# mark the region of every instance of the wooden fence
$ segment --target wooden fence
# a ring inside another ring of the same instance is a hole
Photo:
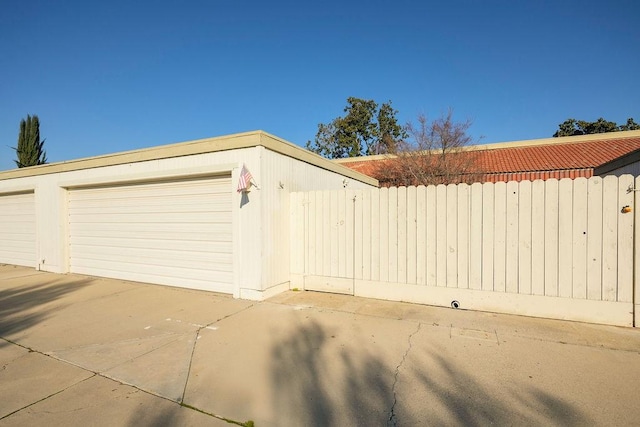
[[[634,204],[634,179],[631,175],[557,180],[488,183],[291,193],[291,287],[351,294],[385,299],[499,312],[630,326],[634,324],[634,218],[637,213]]]

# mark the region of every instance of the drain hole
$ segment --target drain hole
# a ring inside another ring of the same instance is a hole
[[[451,307],[455,309],[457,309],[461,306],[460,305],[459,301],[455,300],[454,299],[451,303]]]

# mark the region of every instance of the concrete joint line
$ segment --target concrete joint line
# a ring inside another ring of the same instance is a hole
[[[91,375],[49,395],[1,417],[0,420],[10,417],[10,416],[59,394],[81,383],[97,376],[113,381],[119,384],[128,386],[143,393],[172,402],[189,409],[194,410],[230,423],[242,426],[252,426],[251,422],[244,423],[233,420],[214,414],[207,412],[183,403],[182,401],[178,402],[145,389],[141,388],[137,385],[124,382],[119,379],[111,377],[105,373],[96,372],[66,360],[62,359],[56,357],[17,343],[2,337],[1,339],[10,344],[23,348],[27,350],[55,360],[81,369],[91,374]],[[196,343],[198,334],[203,327],[198,330],[196,334]],[[191,361],[190,359],[189,374],[191,369]],[[193,348],[195,352],[195,341]],[[185,384],[185,393],[186,391],[186,382]],[[193,359],[193,351],[191,357]],[[184,399],[184,392],[182,399]]]
[[[0,420],[10,417],[10,416],[30,407],[46,400],[52,397],[64,392],[70,388],[75,386],[96,376],[97,374],[93,372],[93,375],[78,381],[41,399],[40,399],[14,411],[0,418]]]
[[[183,404],[185,398],[189,380],[190,378],[191,370],[197,344],[200,334],[203,329],[206,329],[219,322],[242,312],[254,306],[254,304],[252,304],[236,312],[227,315],[208,324],[199,326],[195,333],[194,341],[190,357],[189,362],[187,373],[187,377],[181,398],[178,403]]]
[[[394,375],[394,381],[392,386],[393,400],[392,406],[391,406],[389,418],[387,422],[387,427],[395,427],[397,424],[397,420],[395,412],[395,407],[397,403],[396,387],[400,370],[406,359],[409,353],[412,348],[412,343],[411,341],[414,335],[415,335],[420,331],[421,327],[421,323],[419,323],[415,331],[409,335],[408,340],[408,346],[400,362],[396,367]]]
[[[178,341],[183,336],[189,335],[187,332],[182,334],[176,334],[176,338],[170,341],[150,350],[146,352],[130,358],[126,360],[119,364],[110,367],[104,372],[99,374],[104,375],[109,371],[140,358],[152,353],[174,343]],[[140,341],[139,339],[136,341]]]
[[[254,303],[234,313],[232,313],[208,324],[200,326],[195,333],[194,341],[189,361],[189,364],[187,372],[187,377],[181,398],[178,402],[181,406],[224,421],[241,426],[245,426],[249,427],[254,425],[252,421],[241,422],[227,418],[223,416],[207,412],[199,408],[189,405],[184,402],[185,399],[191,372],[194,355],[200,334],[203,329],[207,329],[219,322],[242,312],[250,308],[254,307]]]

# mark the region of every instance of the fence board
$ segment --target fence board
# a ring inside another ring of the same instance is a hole
[[[332,276],[331,269],[331,254],[333,250],[331,240],[332,226],[331,209],[332,211],[331,196],[332,192],[325,191],[317,195],[322,197],[322,232],[321,236],[323,249],[322,264],[320,271],[323,276]],[[337,237],[335,240],[337,246]]]
[[[572,265],[573,267],[572,298],[586,299],[586,287],[587,267],[586,263],[587,257],[587,182],[586,178],[576,178],[573,183],[573,232],[572,236],[573,242],[573,254]]]
[[[633,230],[634,216],[632,212],[626,213],[622,213],[622,208],[628,205],[631,209],[634,205],[634,192],[628,190],[633,188],[634,180],[631,175],[624,175],[619,178],[618,185],[618,200],[619,204],[618,209],[618,226],[619,230],[618,235],[618,292],[617,301],[626,302],[633,302],[633,261],[634,243]]]
[[[457,216],[458,216],[457,194],[458,186],[454,184],[446,185],[446,272],[446,286],[454,288],[458,286],[458,272],[457,268],[458,250],[457,234],[458,230]]]
[[[518,209],[518,251],[517,255],[518,259],[518,266],[517,283],[515,287],[518,293],[525,294],[532,294],[532,284],[531,280],[532,274],[532,204],[531,200],[532,196],[532,183],[529,181],[523,181],[519,183],[519,193],[517,211]]]
[[[301,218],[297,221],[299,227],[301,226],[305,228],[304,230],[297,229],[299,231],[291,236],[295,238],[295,242],[293,242],[290,250],[296,252],[296,256],[302,264],[304,270],[296,272],[300,274],[309,270],[312,266],[313,259],[310,258],[310,252],[306,250],[305,246],[309,245],[310,240],[316,234],[311,229],[309,222],[310,200],[311,195],[303,193],[298,193],[295,202],[297,206],[295,211],[300,215],[305,215],[305,217]]]
[[[506,268],[506,233],[507,225],[506,194],[507,188],[506,183],[500,182],[495,184],[494,191],[494,256],[494,282],[493,291],[505,292]]]
[[[416,284],[426,285],[427,261],[426,251],[427,247],[427,233],[426,229],[427,221],[427,194],[425,186],[419,186],[416,190]]]
[[[532,183],[531,188],[532,193],[531,196],[531,294],[536,295],[545,295],[545,230],[545,183],[541,180],[537,180]]]
[[[338,238],[338,251],[337,262],[338,268],[337,277],[346,277],[346,270],[348,253],[346,245],[347,237],[347,228],[346,224],[347,216],[347,195],[345,190],[339,190],[337,202],[338,210],[338,217],[336,223]]]
[[[317,284],[339,283],[330,279],[342,280],[337,288],[323,285],[318,288],[347,290],[357,283],[368,292],[392,294],[397,290],[400,299],[411,300],[411,292],[425,292],[421,298],[441,297],[448,303],[452,297],[496,291],[505,302],[512,298],[538,298],[561,297],[578,301],[598,316],[604,312],[611,313],[615,304],[621,304],[628,318],[633,297],[634,261],[634,212],[624,213],[621,207],[635,204],[635,193],[627,189],[635,183],[632,176],[603,178],[488,183],[355,190],[321,191],[291,194],[290,266],[293,280],[313,290]],[[493,300],[478,295],[476,302]],[[424,287],[440,287],[428,291]]]
[[[491,183],[484,183],[482,186],[483,209],[482,214],[482,234],[483,238],[482,243],[482,283],[481,287],[483,290],[494,291],[494,264],[495,266],[494,256],[496,251],[495,246],[495,202],[494,195],[495,185]]]
[[[608,301],[617,301],[618,259],[618,242],[617,238],[618,230],[618,217],[620,210],[618,200],[618,180],[616,176],[611,175],[603,178],[603,205],[602,220],[603,224],[602,247],[602,299]]]
[[[323,206],[321,197],[317,191],[308,192],[308,197],[309,205],[308,210],[313,212],[315,218],[313,223],[316,231],[312,233],[314,237],[310,237],[310,241],[314,242],[315,253],[314,256],[309,258],[309,262],[313,267],[313,274],[319,275],[322,274],[322,263],[324,251],[322,238],[323,232],[322,212]]]
[[[433,186],[426,187],[426,253],[426,284],[429,286],[437,286],[437,256],[438,252],[437,241],[437,187]]]
[[[544,181],[544,207],[544,225],[545,229],[544,236],[544,291],[543,295],[554,296],[558,296],[559,236],[559,182],[555,179]]]
[[[380,190],[379,207],[379,228],[380,232],[379,241],[379,280],[385,282],[389,282],[389,248],[390,244],[389,239],[389,188],[383,188]]]
[[[295,256],[303,256],[305,259],[305,272],[309,272],[309,274],[316,274],[316,217],[316,208],[318,205],[315,201],[315,192],[310,192],[306,193],[295,193],[301,196],[297,198],[299,204],[303,202],[306,222],[305,227],[306,240],[302,243],[296,235],[296,246],[291,245],[292,251],[302,251],[302,253]],[[306,249],[304,247],[306,241]]]
[[[397,242],[397,277],[395,281],[401,283],[406,283],[407,279],[407,258],[408,254],[407,229],[408,225],[407,220],[408,211],[407,213],[407,187],[397,187]]]
[[[380,280],[380,258],[381,232],[380,209],[380,196],[383,192],[376,190],[371,192],[370,208],[371,226],[371,280],[375,281]]]
[[[483,224],[482,205],[483,201],[482,196],[482,190],[483,188],[481,183],[473,183],[470,188],[470,205],[469,234],[469,288],[474,289],[482,289],[482,255],[483,251],[482,246]]]
[[[345,190],[345,207],[344,232],[346,241],[345,244],[345,256],[346,262],[345,277],[349,278],[353,278],[355,274],[354,268],[355,264],[356,229],[355,218],[355,190]]]
[[[389,187],[388,202],[387,208],[388,210],[388,262],[389,266],[388,271],[388,282],[397,282],[398,274],[398,203],[398,187]]]
[[[417,284],[417,201],[417,192],[416,187],[412,186],[407,188],[407,226],[406,237],[407,241],[406,268],[406,282],[412,284]]]
[[[339,273],[340,242],[339,235],[339,212],[338,199],[341,192],[329,192],[330,206],[330,210],[329,214],[330,220],[330,239],[329,243],[330,251],[330,262],[329,269],[331,277],[338,277]]]
[[[436,188],[436,285],[439,286],[446,287],[447,281],[447,258],[448,254],[447,239],[447,201],[446,186],[442,185],[438,185]]]
[[[506,186],[506,223],[505,246],[506,250],[505,271],[505,292],[518,293],[518,243],[519,233],[518,226],[519,214],[518,210],[519,198],[519,183],[515,181],[509,181]]]
[[[304,256],[306,252],[304,249],[304,244],[301,237],[304,235],[304,212],[300,211],[304,209],[303,200],[304,194],[300,193],[292,193],[290,196],[291,220],[290,247],[291,252],[290,257],[290,268],[292,273],[299,274],[304,273],[305,269]]]
[[[558,243],[559,250],[558,257],[558,292],[557,296],[564,297],[572,297],[573,270],[572,266],[573,258],[573,181],[569,179],[563,179],[559,181],[558,196],[558,222],[559,226]]]
[[[602,220],[603,199],[602,188],[602,179],[599,177],[593,177],[587,181],[587,282],[587,298],[593,300],[602,300]]]
[[[457,274],[457,283],[456,287],[461,288],[469,288],[469,242],[470,204],[470,188],[468,184],[462,183],[457,186]]]
[[[358,193],[360,209],[359,216],[357,211],[356,214],[356,220],[360,217],[362,218],[361,233],[361,247],[362,255],[361,259],[362,277],[363,280],[371,280],[371,267],[372,263],[371,256],[372,245],[371,236],[372,229],[371,224],[371,196],[372,192],[367,190],[363,190]]]

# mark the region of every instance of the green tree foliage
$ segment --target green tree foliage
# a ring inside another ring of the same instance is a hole
[[[619,128],[620,131],[639,130],[640,130],[640,124],[636,123],[633,118],[628,118],[626,123],[624,125],[620,125]]]
[[[40,141],[39,119],[37,115],[27,115],[27,118],[21,120],[17,146],[15,149],[17,156],[16,165],[20,168],[44,164],[47,163],[46,154],[43,148],[44,144],[44,140]]]
[[[600,118],[594,122],[585,121],[573,119],[571,118],[560,124],[559,125],[559,129],[554,133],[553,137],[571,136],[602,133],[631,130],[636,130],[640,129],[640,125],[635,122],[633,118],[629,118],[625,125],[618,125],[617,123],[605,120],[604,118]]]
[[[349,97],[344,112],[346,113],[343,117],[339,117],[327,124],[319,124],[314,143],[307,141],[306,148],[328,158],[341,158],[390,153],[395,151],[398,141],[408,136],[403,127],[398,124],[396,117],[397,111],[391,107],[391,102],[384,103],[379,107],[375,101]]]

